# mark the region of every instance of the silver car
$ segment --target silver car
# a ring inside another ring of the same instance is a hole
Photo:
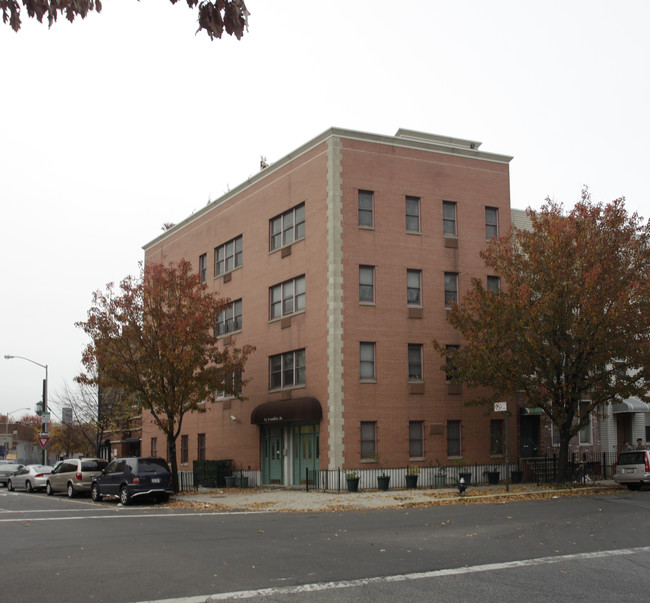
[[[638,490],[644,485],[650,485],[650,451],[644,450],[635,450],[621,453],[616,467],[616,471],[613,478],[617,483],[623,484],[631,490]]]
[[[23,465],[12,461],[11,462],[0,465],[0,484],[7,486],[10,475],[11,476],[21,469],[22,469]]]
[[[47,479],[53,467],[48,465],[43,465],[33,464],[24,466],[8,478],[7,487],[11,492],[17,489],[23,489],[29,492],[45,489],[46,485]]]
[[[49,496],[57,492],[65,492],[71,498],[79,494],[86,494],[90,493],[92,478],[100,473],[108,464],[107,460],[99,458],[70,458],[57,463],[52,472],[48,477],[46,485],[46,490]]]

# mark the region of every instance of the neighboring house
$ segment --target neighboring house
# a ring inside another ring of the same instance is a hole
[[[19,423],[7,423],[2,422],[0,425],[0,444],[3,448],[4,453],[0,458],[7,458],[23,464],[41,463],[43,459],[43,452],[36,442],[36,437],[34,427],[30,425],[26,425]]]
[[[120,393],[112,389],[99,388],[98,395],[98,422],[103,428],[99,450],[99,456],[108,460],[121,457],[141,455],[141,435],[142,415],[139,408],[124,407]]]
[[[480,151],[481,143],[400,129],[394,137],[331,128],[168,230],[145,246],[145,263],[190,259],[211,291],[234,302],[215,327],[224,345],[255,344],[256,350],[246,364],[244,401],[217,393],[204,412],[185,416],[177,447],[180,469],[191,469],[194,459],[233,459],[237,467],[259,472],[259,483],[298,484],[304,481],[305,469],[376,468],[378,456],[387,467],[464,461],[481,463],[502,462],[504,454],[504,416],[464,404],[477,393],[447,382],[442,360],[431,345],[434,338],[452,347],[462,344],[460,336],[447,322],[448,306],[464,294],[474,276],[497,288],[499,279],[489,274],[479,254],[491,237],[504,233],[510,224],[509,156]],[[142,427],[142,453],[164,455],[165,439],[145,412]],[[510,421],[511,459],[517,449],[518,421]]]
[[[608,405],[602,414],[601,439],[601,447],[603,451],[614,452],[621,452],[624,440],[636,445],[637,438],[642,438],[643,443],[647,445],[650,437],[650,405],[635,397],[631,397],[621,402]]]

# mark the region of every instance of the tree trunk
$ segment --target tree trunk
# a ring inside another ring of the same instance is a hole
[[[568,482],[568,468],[569,448],[570,438],[569,433],[565,433],[561,430],[560,435],[560,440],[558,464],[558,471],[557,482]]]
[[[173,435],[167,434],[167,443],[171,466],[172,480],[172,485],[174,492],[179,492],[178,481],[178,469],[176,449],[176,439]]]

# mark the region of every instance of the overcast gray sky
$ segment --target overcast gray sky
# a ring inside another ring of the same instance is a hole
[[[511,206],[538,208],[548,196],[572,206],[586,183],[597,201],[626,196],[628,209],[649,217],[648,175],[650,40],[650,1],[558,1],[317,0],[247,0],[251,29],[240,42],[229,37],[211,42],[205,34],[196,35],[196,14],[181,1],[175,5],[163,0],[108,0],[102,12],[70,24],[62,19],[50,29],[26,18],[19,34],[0,23],[0,172],[2,292],[0,299],[0,353],[24,356],[49,367],[51,399],[78,373],[85,336],[73,323],[85,319],[93,291],[137,271],[144,244],[160,234],[163,222],[178,222],[258,171],[261,154],[272,163],[332,125],[393,136],[399,127],[482,141],[482,150],[511,155]],[[0,413],[34,405],[39,400],[44,369],[24,361],[0,359]]]

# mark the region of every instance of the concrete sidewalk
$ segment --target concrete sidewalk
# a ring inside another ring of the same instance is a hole
[[[440,489],[396,490],[383,491],[371,490],[354,493],[344,491],[338,492],[310,491],[280,488],[261,488],[239,489],[235,488],[211,489],[200,488],[197,492],[178,493],[170,502],[171,506],[190,506],[194,508],[249,512],[325,512],[385,508],[401,508],[453,504],[499,503],[518,500],[549,498],[564,496],[587,495],[612,491],[622,491],[621,487],[608,479],[585,486],[569,488],[557,488],[548,485],[524,484],[511,485],[508,493],[505,485],[491,486],[470,486],[464,496],[460,496],[457,489],[450,488]]]

